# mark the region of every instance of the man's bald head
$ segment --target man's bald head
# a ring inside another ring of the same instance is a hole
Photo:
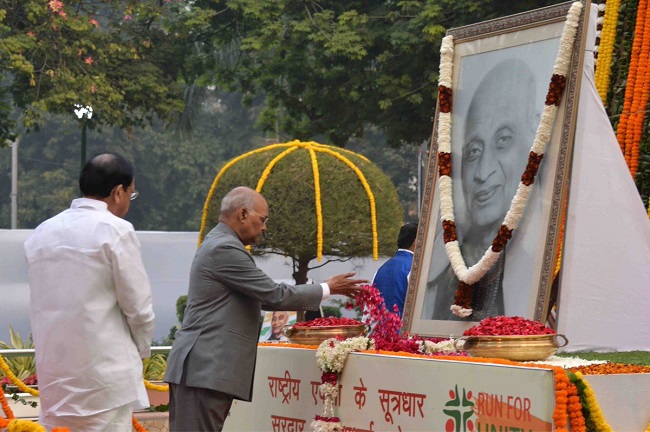
[[[255,198],[263,197],[260,194],[251,188],[244,186],[240,186],[234,188],[224,196],[221,202],[220,213],[221,216],[229,216],[240,208],[252,208],[254,203]]]
[[[220,216],[219,221],[229,226],[238,236],[244,245],[248,245],[260,241],[266,229],[266,223],[268,219],[268,205],[264,197],[259,193],[248,187],[240,186],[233,189],[224,196],[221,203]]]

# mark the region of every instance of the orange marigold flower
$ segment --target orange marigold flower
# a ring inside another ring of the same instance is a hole
[[[84,58],[84,63],[86,63],[88,65],[92,65],[94,62],[94,60],[92,56],[88,56]]]
[[[138,432],[145,432],[148,430],[142,426],[135,417],[136,416],[132,416],[132,425],[134,429]]]
[[[579,372],[585,375],[600,375],[623,374],[646,373],[650,373],[650,366],[629,364],[609,363],[602,364],[595,364],[570,368],[568,370],[574,373]]]

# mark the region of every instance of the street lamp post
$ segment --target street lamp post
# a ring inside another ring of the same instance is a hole
[[[74,113],[82,123],[81,138],[81,170],[85,164],[86,160],[86,134],[88,121],[92,118],[93,110],[91,106],[83,106],[79,104],[75,104],[75,108]]]
[[[18,151],[19,141],[17,137],[11,145],[12,149],[12,163],[11,186],[11,229],[17,229],[17,205],[18,183]]]

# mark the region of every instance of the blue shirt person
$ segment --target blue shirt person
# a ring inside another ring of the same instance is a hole
[[[398,237],[397,243],[398,249],[395,255],[380,267],[375,276],[373,282],[383,297],[388,310],[394,311],[393,305],[397,305],[399,311],[399,315],[402,316],[412,262],[416,236],[418,227],[417,223],[407,223],[401,227]]]

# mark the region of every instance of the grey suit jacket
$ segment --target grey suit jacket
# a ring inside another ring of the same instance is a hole
[[[319,284],[297,285],[278,284],[257,267],[252,257],[232,229],[225,224],[220,223],[207,234],[195,255],[190,273],[187,307],[181,329],[176,333],[169,359],[164,381],[178,384],[215,390],[230,394],[239,399],[250,401],[252,397],[252,387],[260,325],[260,315],[263,304],[266,309],[288,310],[317,309],[322,299],[323,289]]]

